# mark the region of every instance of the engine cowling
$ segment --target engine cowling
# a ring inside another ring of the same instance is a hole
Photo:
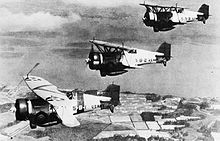
[[[21,120],[19,121],[26,120],[28,119],[28,108],[27,99],[16,99],[15,106],[16,110],[15,114],[16,118],[16,120]]]
[[[157,19],[156,14],[155,14],[151,12],[149,12],[147,11],[144,15],[143,22],[144,22],[146,26],[153,26],[154,24]]]
[[[26,120],[30,120],[31,129],[32,128],[36,128],[36,124],[37,125],[43,126],[44,124],[48,124],[49,122],[58,121],[59,119],[56,113],[51,106],[51,105],[42,99],[38,98],[40,99],[17,99],[15,105],[16,110],[15,117],[16,115],[16,120],[22,121]]]
[[[99,52],[90,52],[89,57],[89,61],[90,59],[89,64],[89,68],[93,70],[95,69],[96,70],[100,69],[101,63],[102,65],[103,59],[102,54]]]

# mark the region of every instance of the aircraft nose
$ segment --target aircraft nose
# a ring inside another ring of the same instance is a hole
[[[92,60],[89,58],[88,58],[84,60],[86,61],[84,62],[88,63]]]
[[[89,40],[90,43],[94,43],[94,40]]]

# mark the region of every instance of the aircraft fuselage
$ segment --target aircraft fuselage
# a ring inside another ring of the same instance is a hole
[[[174,26],[176,25],[180,25],[188,23],[188,22],[201,21],[205,24],[205,23],[209,16],[209,6],[205,4],[204,4],[199,8],[198,12],[191,11],[187,9],[179,7],[167,7],[154,5],[140,4],[146,7],[146,13],[144,14],[143,21],[146,26],[148,26],[153,27],[153,28],[155,32],[162,31],[166,31],[171,30],[176,27]]]
[[[167,43],[163,43],[156,52],[149,51],[141,49],[133,48],[122,46],[119,45],[97,40],[90,40],[90,42],[96,45],[99,50],[100,51],[94,51],[93,46],[89,54],[89,58],[87,60],[88,65],[89,63],[89,68],[92,70],[100,70],[101,77],[102,76],[110,75],[108,76],[119,75],[125,73],[130,69],[138,69],[142,68],[142,65],[150,64],[163,63],[166,67],[166,62],[170,60],[171,49],[171,45]]]
[[[143,17],[143,22],[144,22],[146,26],[154,27],[154,30],[157,31],[166,31],[171,30],[175,28],[174,26],[179,24],[180,25],[185,24],[189,22],[193,22],[198,20],[198,12],[188,11],[190,10],[184,10],[183,12],[179,13],[178,13],[175,11],[165,13],[165,12],[158,13],[148,12],[146,13],[144,19]]]
[[[121,63],[126,66],[131,66],[131,65],[128,64],[132,64],[132,66],[141,66],[141,65],[150,64],[154,64],[159,63],[158,60],[157,56],[161,56],[165,55],[163,53],[147,51],[148,50],[137,49],[133,49],[136,51],[132,52],[128,52],[124,54],[126,55],[122,56]]]
[[[100,53],[98,58],[101,60],[96,60],[89,63],[92,63],[90,68],[91,69],[99,70],[106,73],[106,74],[103,75],[111,75],[109,76],[119,75],[127,72],[126,68],[127,69],[136,69],[143,68],[140,66],[150,64],[163,63],[164,59],[161,59],[162,56],[164,56],[164,54],[159,52],[153,52],[140,49],[135,49],[128,51],[124,51],[124,53],[119,56],[117,60],[115,56],[117,56],[117,55],[113,53],[112,56],[113,57],[107,57]]]
[[[120,86],[111,84],[113,85],[108,86],[106,90],[92,95],[92,94],[83,91],[77,90],[67,90],[57,89],[57,87],[52,84],[44,79],[40,77],[34,76],[25,76],[24,79],[27,85],[34,94],[36,94],[36,97],[28,98],[24,98],[16,99],[15,105],[16,111],[15,115],[17,120],[21,121],[24,120],[30,120],[30,128],[36,128],[36,126],[48,126],[60,123],[62,123],[67,126],[72,127],[68,120],[72,123],[76,122],[75,127],[79,125],[78,120],[76,123],[77,118],[73,120],[74,117],[71,118],[73,115],[81,113],[85,111],[89,111],[95,109],[95,108],[108,109],[112,112],[114,111],[114,106],[117,106],[119,104],[119,100]]]

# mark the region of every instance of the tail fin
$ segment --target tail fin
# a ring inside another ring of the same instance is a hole
[[[111,104],[115,106],[119,105],[120,103],[120,95],[119,97],[120,93],[120,86],[118,85],[113,84],[109,85],[104,91],[104,94],[102,95],[109,97],[111,97]]]
[[[158,52],[163,53],[166,60],[167,61],[169,61],[171,57],[171,44],[165,42],[161,44],[157,51]]]
[[[107,97],[111,97],[111,100],[109,101],[100,101],[101,105],[100,104],[101,108],[102,109],[110,109],[110,110],[113,114],[114,110],[114,107],[120,104],[119,96],[120,92],[120,87],[121,86],[112,84],[110,85],[104,90],[102,95]]]
[[[209,18],[209,5],[204,4],[199,8],[198,12],[200,12],[204,14],[204,15],[201,16],[200,14],[198,17],[199,22],[200,21],[204,21],[203,22],[205,25],[205,21]]]

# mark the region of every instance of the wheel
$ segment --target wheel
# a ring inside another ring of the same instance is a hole
[[[114,106],[112,105],[110,105],[110,108],[109,108],[112,113],[114,113]]]
[[[31,129],[35,129],[36,128],[36,124],[34,123],[35,117],[35,115],[31,114],[29,116],[29,124]]]
[[[34,129],[38,126],[31,121],[30,122],[30,128],[32,129]]]
[[[159,28],[155,27],[153,27],[153,31],[155,32],[159,32]]]
[[[163,61],[163,64],[166,68],[166,61]]]
[[[100,74],[103,78],[104,77],[106,76],[106,72],[100,70]]]

